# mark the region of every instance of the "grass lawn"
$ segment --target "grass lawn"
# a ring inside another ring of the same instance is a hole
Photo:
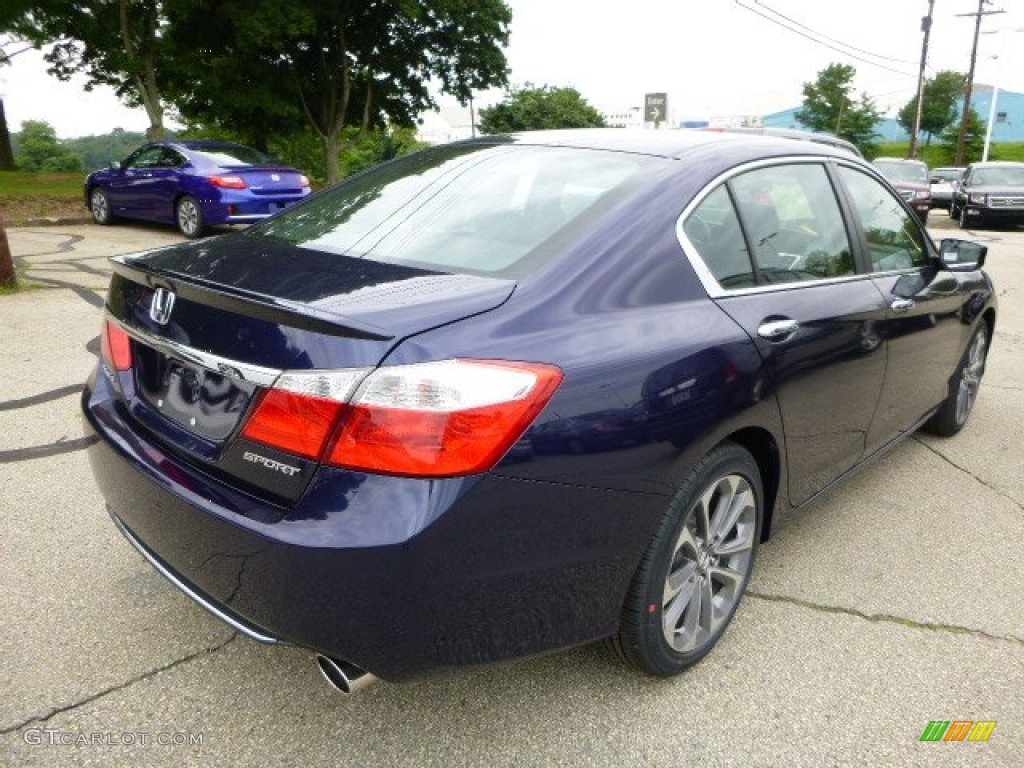
[[[989,161],[1013,161],[1024,162],[1024,142],[1009,142],[990,145]],[[953,165],[951,150],[936,143],[931,146],[920,145],[919,157],[931,168]],[[909,142],[886,142],[880,144],[879,156],[905,158],[909,156]]]
[[[89,216],[83,201],[82,185],[84,180],[84,174],[33,173],[4,171],[0,173],[0,214],[6,226],[16,226],[36,218],[69,217],[80,217]]]

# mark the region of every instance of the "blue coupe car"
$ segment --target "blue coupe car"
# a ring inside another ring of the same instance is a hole
[[[311,648],[325,677],[340,691],[375,676],[398,682],[437,669],[498,661],[606,639],[629,664],[650,675],[673,676],[703,658],[719,640],[738,607],[776,511],[805,506],[920,427],[949,436],[963,428],[976,400],[997,315],[996,292],[983,269],[987,246],[952,238],[935,245],[913,212],[876,170],[844,149],[794,139],[721,133],[604,130],[488,137],[436,147],[378,166],[242,232],[114,259],[102,331],[102,355],[82,397],[92,470],[117,527],[144,558],[193,599],[251,639]]]
[[[309,179],[300,172],[253,148],[228,142],[175,140],[150,143],[138,149],[123,161],[89,175],[84,183],[85,202],[97,224],[107,225],[122,217],[172,223],[188,238],[201,237],[207,225],[250,223],[266,218],[310,194]]]

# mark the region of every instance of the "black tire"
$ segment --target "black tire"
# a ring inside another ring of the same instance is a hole
[[[961,208],[959,211],[959,216],[958,220],[960,229],[968,229],[970,225],[968,221],[968,214],[966,208]]]
[[[100,225],[107,225],[112,224],[115,220],[107,194],[100,187],[95,187],[90,191],[89,198],[89,206],[94,222]]]
[[[951,219],[955,220],[959,217],[959,212],[956,206],[954,201],[951,200],[949,210],[949,215]]]
[[[974,332],[950,382],[948,395],[937,411],[925,425],[924,430],[939,436],[948,437],[957,434],[967,423],[977,397],[985,368],[989,341],[989,332],[986,324],[983,320]]]
[[[706,456],[692,471],[673,499],[636,572],[622,610],[619,633],[611,639],[613,647],[631,665],[648,674],[661,677],[675,676],[702,659],[718,642],[732,618],[746,588],[755,562],[763,518],[763,487],[758,465],[748,452],[736,444],[724,443]]]
[[[927,210],[923,212],[918,212],[918,216],[922,224],[926,226],[927,224],[929,213],[930,211]]]
[[[201,209],[197,201],[193,197],[186,195],[179,199],[175,208],[175,221],[180,232],[188,239],[193,239],[201,237],[206,229]]]

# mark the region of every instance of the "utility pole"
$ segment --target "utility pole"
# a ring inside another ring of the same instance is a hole
[[[917,95],[917,102],[914,126],[911,135],[909,155],[911,159],[916,159],[918,150],[918,140],[922,118],[925,75],[930,33],[935,0],[928,0],[928,15],[921,20],[921,27],[923,34],[923,41],[919,72]]]
[[[978,0],[978,12],[969,14],[957,14],[957,16],[968,17],[975,17],[975,26],[969,71],[964,99],[962,120],[957,143],[954,164],[958,166],[965,165],[966,136],[971,109],[971,102],[973,87],[973,82],[982,17],[1005,12],[1001,10],[984,11],[985,4],[991,4],[991,0]]]

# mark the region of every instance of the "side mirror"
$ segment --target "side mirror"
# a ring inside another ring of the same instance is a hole
[[[976,242],[950,238],[942,240],[940,244],[940,259],[945,269],[956,272],[966,272],[978,269],[984,265],[987,253],[987,246]]]

